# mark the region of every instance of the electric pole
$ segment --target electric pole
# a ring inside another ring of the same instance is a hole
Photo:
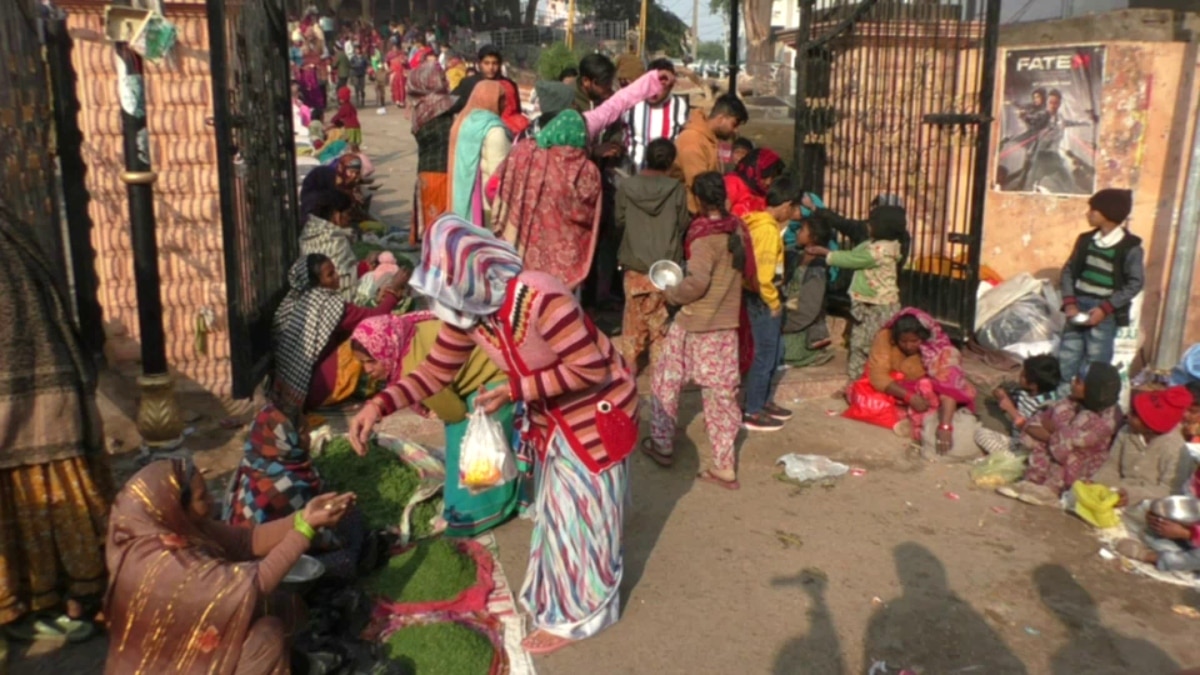
[[[699,31],[698,33],[699,23],[698,19],[700,3],[699,0],[694,0],[693,7],[692,34],[692,63],[695,64],[698,58]]]

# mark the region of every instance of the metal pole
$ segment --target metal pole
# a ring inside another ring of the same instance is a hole
[[[137,379],[141,390],[137,423],[145,445],[157,449],[174,449],[182,442],[182,423],[166,358],[154,204],[153,185],[157,177],[151,166],[145,103],[144,62],[124,41],[115,44],[125,168],[120,178],[126,184],[131,227],[143,375]]]
[[[808,51],[805,46],[809,43],[815,0],[799,0],[800,13],[795,41],[795,54],[793,67],[795,74],[794,145],[793,164],[805,190],[816,189],[816,183],[804,184],[810,170],[805,161],[805,139],[808,129],[807,83],[808,79]]]
[[[693,4],[692,35],[692,68],[696,68],[695,64],[698,59],[698,47],[699,43],[698,22],[699,9],[700,5],[699,0],[694,0]]]
[[[566,42],[568,48],[573,50],[574,42],[574,29],[576,6],[575,0],[570,0],[568,11],[568,20]]]
[[[739,56],[739,51],[738,47],[739,37],[738,25],[739,17],[739,0],[729,0],[730,12],[729,70],[729,79],[728,92],[736,97],[738,93],[737,83]]]
[[[649,0],[642,0],[641,11],[638,33],[638,57],[645,59],[646,32],[647,28],[648,10]]]
[[[982,66],[980,70],[981,82],[985,85],[980,87],[978,115],[982,118],[978,127],[970,209],[970,236],[968,246],[967,289],[977,288],[982,255],[982,225],[984,218],[985,202],[988,191],[987,178],[990,161],[989,151],[994,109],[995,83],[990,75],[997,72],[998,50],[1001,0],[987,0],[984,17],[984,30],[982,48]],[[963,341],[973,336],[975,328],[976,297],[973,291],[968,293],[960,321]]]
[[[1160,330],[1155,362],[1158,370],[1166,371],[1178,364],[1181,356],[1193,281],[1193,267],[1197,253],[1198,238],[1200,234],[1200,115],[1194,127],[1191,152],[1183,200],[1163,312],[1163,322]]]

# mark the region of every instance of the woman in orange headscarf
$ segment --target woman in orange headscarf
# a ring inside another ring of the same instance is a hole
[[[465,106],[458,116],[451,130],[449,152],[450,210],[476,226],[484,226],[491,208],[486,202],[484,187],[506,157],[511,147],[511,137],[500,115],[504,108],[506,96],[502,85],[495,80],[484,80],[476,84]]]
[[[272,675],[290,672],[290,656],[284,617],[269,615],[265,603],[309,546],[316,529],[336,525],[354,501],[353,493],[315,496],[298,515],[252,528],[234,527],[214,520],[215,507],[202,476],[185,460],[165,460],[152,463],[137,473],[117,496],[110,517],[106,554],[111,580],[104,610],[110,622],[110,645],[105,672],[112,675],[131,672]]]

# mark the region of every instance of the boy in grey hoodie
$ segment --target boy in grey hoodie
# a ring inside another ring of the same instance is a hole
[[[669,139],[655,139],[646,148],[646,167],[640,174],[624,179],[618,186],[615,209],[616,224],[621,237],[618,260],[624,271],[625,304],[622,332],[617,345],[631,371],[636,375],[639,369],[638,359],[649,348],[651,366],[657,361],[662,342],[667,332],[669,318],[665,296],[649,281],[648,272],[651,264],[664,259],[682,263],[684,236],[689,221],[686,190],[680,181],[667,175],[676,158],[676,148]]]

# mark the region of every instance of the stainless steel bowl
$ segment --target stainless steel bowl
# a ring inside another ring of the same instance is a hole
[[[1200,500],[1188,496],[1174,495],[1154,501],[1149,508],[1152,512],[1167,519],[1187,525],[1200,523]]]
[[[284,583],[295,585],[305,585],[310,583],[321,577],[325,571],[324,565],[320,561],[313,557],[308,555],[302,555],[297,562],[283,579]]]
[[[660,260],[651,265],[648,275],[652,284],[661,291],[678,285],[683,280],[684,274],[682,268],[674,262],[669,260]]]

